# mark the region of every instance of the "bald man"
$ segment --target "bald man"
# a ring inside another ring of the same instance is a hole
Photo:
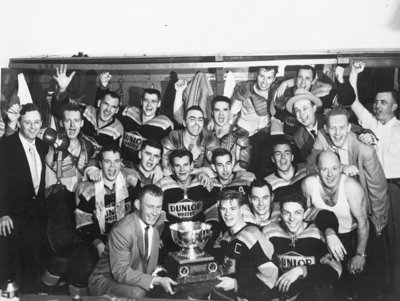
[[[364,270],[366,259],[366,250],[369,233],[369,225],[367,217],[367,204],[363,189],[360,183],[354,179],[343,174],[339,155],[331,151],[322,151],[316,158],[317,167],[316,168],[317,174],[308,177],[303,181],[302,186],[303,193],[311,202],[312,206],[334,212],[338,219],[339,223],[338,235],[347,254],[345,254],[343,248],[334,248],[332,252],[334,256],[343,260],[344,273],[342,283],[351,283],[346,292],[349,296],[355,294],[356,286],[361,283],[347,280],[349,275],[358,274]]]

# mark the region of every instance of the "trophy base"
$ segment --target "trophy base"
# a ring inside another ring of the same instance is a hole
[[[199,282],[212,280],[216,279],[216,277],[221,275],[219,270],[218,265],[213,256],[206,253],[194,259],[189,259],[185,257],[180,256],[178,252],[172,252],[167,255],[165,262],[165,266],[170,275],[180,284]]]

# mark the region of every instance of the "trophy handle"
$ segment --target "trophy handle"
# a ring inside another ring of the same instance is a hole
[[[202,230],[201,235],[202,236],[201,239],[203,240],[202,243],[199,244],[199,248],[202,250],[203,250],[210,237],[212,236],[213,232],[214,231],[208,230]],[[208,236],[205,240],[204,237],[206,236],[208,235]]]

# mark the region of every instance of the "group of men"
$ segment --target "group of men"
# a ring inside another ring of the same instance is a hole
[[[71,293],[81,293],[87,286],[93,295],[111,294],[124,297],[154,296],[159,286],[172,295],[177,283],[167,276],[160,276],[156,266],[163,263],[168,253],[179,248],[173,243],[169,225],[183,221],[199,221],[211,224],[213,234],[205,246],[207,253],[222,255],[220,264],[234,266],[219,279],[214,291],[235,295],[238,299],[267,300],[279,296],[284,299],[313,300],[331,297],[332,287],[342,286],[346,297],[357,298],[366,282],[372,279],[383,290],[400,279],[399,254],[400,208],[395,201],[399,191],[400,161],[396,156],[400,135],[400,121],[395,117],[400,95],[395,90],[377,92],[373,115],[358,100],[357,79],[365,66],[361,61],[352,64],[349,80],[345,81],[343,67],[337,66],[334,82],[319,82],[314,66],[300,66],[294,79],[278,79],[275,67],[259,67],[256,80],[238,84],[231,97],[217,96],[211,101],[212,119],[207,120],[200,106],[185,107],[181,96],[188,83],[181,80],[175,84],[175,124],[182,124],[182,128],[174,130],[174,121],[158,113],[162,94],[156,89],[144,89],[140,106],[122,106],[119,94],[108,90],[111,74],[102,72],[95,106],[78,104],[68,96],[67,89],[74,75],[63,65],[55,71],[58,89],[49,103],[56,128],[42,128],[41,110],[34,104],[13,104],[7,111],[5,134],[0,143],[0,159],[0,237],[1,283],[12,277],[23,283],[22,290],[30,293],[39,287],[52,287],[67,279]],[[354,112],[362,127],[349,123],[349,107]],[[373,269],[383,263],[386,268],[374,273]],[[394,260],[393,268],[389,270],[389,260]]]

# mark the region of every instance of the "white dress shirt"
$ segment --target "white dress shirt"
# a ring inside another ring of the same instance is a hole
[[[151,252],[152,245],[153,231],[153,226],[152,226],[145,224],[143,220],[140,218],[139,217],[139,221],[141,228],[143,236],[143,246],[145,246],[145,229],[148,225],[149,227],[148,232],[148,239],[149,239],[147,259],[149,259]]]
[[[348,138],[346,138],[346,140],[342,146],[341,148],[335,147],[337,146],[332,145],[333,150],[338,154],[340,158],[341,164],[348,165],[349,165],[349,156],[348,149],[349,151],[348,144]]]
[[[31,143],[24,138],[19,132],[19,137],[23,146],[29,165],[32,179],[36,195],[38,191],[40,183],[42,168],[42,164],[39,153],[38,153],[36,148],[35,141]],[[32,155],[31,154],[30,149],[32,149],[34,153],[34,160]],[[35,178],[37,182],[36,184],[35,182]],[[36,171],[36,176],[35,174]]]
[[[400,178],[400,122],[397,118],[393,117],[390,121],[385,124],[380,123],[365,107],[362,115],[362,119],[359,121],[364,128],[371,129],[379,140],[375,146],[377,153],[387,179]]]

